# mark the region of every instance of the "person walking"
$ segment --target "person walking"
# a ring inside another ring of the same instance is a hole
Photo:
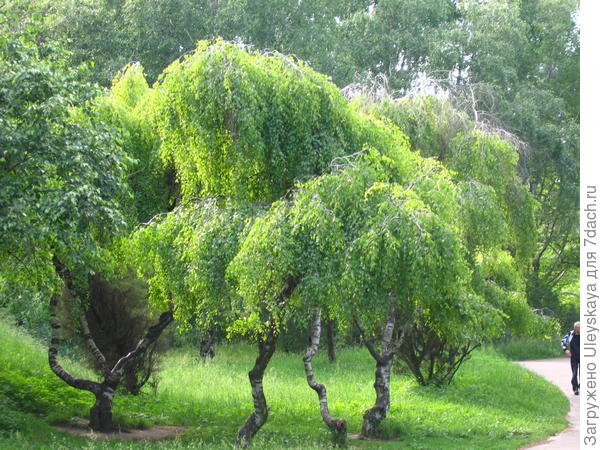
[[[570,357],[572,376],[571,382],[573,389],[575,395],[579,395],[579,386],[580,388],[579,379],[580,353],[580,322],[578,321],[574,323],[574,329],[572,330],[563,337],[561,341],[561,345],[564,353]]]

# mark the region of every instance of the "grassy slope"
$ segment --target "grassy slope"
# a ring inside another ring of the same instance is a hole
[[[555,336],[549,339],[517,338],[513,338],[507,341],[498,343],[493,346],[497,352],[503,355],[510,360],[529,360],[534,359],[557,358],[564,357],[560,342],[562,336]]]
[[[117,396],[114,409],[116,418],[127,425],[185,424],[191,427],[182,439],[154,443],[96,442],[68,436],[52,429],[48,423],[68,419],[75,415],[86,416],[93,400],[90,394],[76,391],[64,385],[48,370],[44,348],[0,320],[0,448],[197,448],[204,444],[209,448],[231,448],[237,428],[251,411],[251,398],[246,374],[255,356],[253,348],[243,344],[219,349],[213,362],[201,363],[188,351],[171,352],[164,362],[160,385],[156,397],[149,392],[137,397]],[[500,357],[490,353],[478,352],[464,366],[453,385],[444,389],[418,387],[409,377],[392,376],[392,408],[385,423],[385,439],[373,442],[351,440],[352,447],[369,448],[470,449],[515,449],[528,442],[539,440],[565,427],[568,402],[558,389]],[[270,419],[256,437],[253,448],[329,448],[328,433],[320,419],[315,394],[306,385],[300,356],[277,353],[267,372],[265,390],[271,409]],[[332,413],[348,420],[350,433],[358,433],[363,411],[374,402],[373,381],[374,366],[367,353],[361,350],[349,349],[339,352],[339,362],[331,366],[322,356],[315,361],[316,376],[327,385]]]

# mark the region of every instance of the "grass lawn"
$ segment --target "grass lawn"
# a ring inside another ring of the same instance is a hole
[[[55,449],[90,448],[232,448],[238,428],[253,409],[247,374],[255,359],[255,348],[241,344],[218,347],[215,359],[205,363],[200,361],[192,350],[173,350],[164,358],[157,393],[147,391],[138,396],[117,395],[114,406],[115,419],[129,427],[163,424],[190,426],[182,437],[153,442],[98,441],[70,436],[53,428],[52,423],[69,420],[74,416],[87,417],[94,396],[65,386],[49,369],[44,347],[0,320],[0,448]],[[487,349],[475,353],[459,372],[454,383],[446,388],[420,387],[407,375],[392,375],[392,407],[384,424],[384,435],[377,441],[350,440],[350,447],[376,449],[515,449],[527,443],[540,440],[566,427],[565,415],[570,404],[559,389]],[[301,355],[276,353],[266,373],[265,390],[270,407],[269,420],[254,439],[252,449],[330,448],[328,431],[321,421],[316,394],[306,384]],[[316,377],[327,386],[332,415],[347,419],[350,435],[360,432],[362,413],[374,403],[374,363],[364,349],[340,349],[337,362],[331,365],[322,354],[314,360]],[[81,375],[83,371],[74,363],[64,364]]]
[[[564,356],[560,343],[562,336],[555,336],[550,339],[512,338],[508,341],[496,343],[494,347],[496,351],[510,360],[529,360],[551,358],[560,358]]]

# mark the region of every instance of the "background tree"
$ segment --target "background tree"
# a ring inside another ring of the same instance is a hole
[[[2,235],[1,251],[4,277],[15,276],[23,284],[58,287],[52,260],[56,258],[71,266],[91,268],[102,263],[103,246],[125,223],[118,204],[127,191],[122,177],[130,159],[117,146],[116,137],[110,127],[98,118],[91,101],[98,91],[85,80],[84,68],[69,68],[64,53],[50,44],[38,46],[31,42],[3,36],[1,43],[2,60],[0,124],[2,128],[0,166],[3,183],[0,193],[0,228]],[[13,265],[21,270],[7,270]]]
[[[547,307],[560,314],[563,322],[570,322],[558,297],[571,281],[570,272],[577,272],[579,266],[577,228],[578,206],[579,112],[578,105],[579,31],[575,19],[578,12],[578,2],[537,1],[533,2],[512,2],[497,1],[482,3],[467,3],[459,10],[463,23],[468,24],[468,31],[457,32],[452,29],[441,32],[441,42],[446,41],[448,36],[459,57],[457,61],[451,62],[446,59],[441,44],[430,62],[429,73],[453,73],[462,67],[462,80],[452,84],[451,88],[462,100],[463,107],[478,120],[499,124],[521,140],[520,173],[540,206],[536,215],[539,241],[528,272],[527,294],[529,302],[536,307]],[[497,26],[489,27],[489,22],[494,22]]]
[[[178,182],[175,178],[174,169],[162,161],[160,154],[160,139],[155,129],[150,113],[151,91],[147,83],[144,69],[138,64],[130,64],[117,74],[108,93],[98,98],[100,117],[118,132],[120,148],[130,157],[125,179],[132,196],[121,203],[130,231],[140,224],[148,221],[158,214],[171,210],[178,203],[180,195]]]

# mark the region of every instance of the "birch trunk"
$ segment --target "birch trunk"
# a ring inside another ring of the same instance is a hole
[[[263,381],[264,373],[269,362],[275,351],[277,338],[277,331],[270,326],[265,336],[260,338],[258,341],[259,354],[256,360],[253,368],[249,373],[249,378],[252,389],[252,394],[254,406],[254,412],[248,417],[243,425],[239,428],[237,436],[237,445],[241,447],[247,447],[254,436],[266,421],[268,417],[268,407],[263,389]],[[284,303],[292,294],[299,281],[289,276],[284,282],[279,297],[279,303]],[[263,308],[263,321],[267,320],[268,314]]]
[[[363,414],[363,423],[361,431],[361,437],[373,437],[380,433],[380,425],[390,408],[390,377],[391,369],[394,353],[392,342],[395,325],[395,309],[390,307],[389,317],[382,337],[381,352],[377,352],[374,345],[370,341],[365,339],[365,343],[371,355],[376,361],[375,379],[374,386],[376,394],[376,401],[374,405]]]
[[[113,420],[112,412],[113,400],[116,386],[113,388],[102,382],[100,392],[96,394],[96,401],[90,412],[90,428],[93,430],[103,432],[111,432],[117,429]]]
[[[392,358],[390,354],[378,360],[376,366],[374,387],[376,392],[376,401],[374,405],[364,413],[363,419],[363,423],[361,431],[361,437],[372,437],[380,434],[380,425],[390,408],[390,375],[392,363]]]
[[[317,310],[309,331],[309,345],[303,359],[308,385],[317,393],[320,404],[320,411],[324,422],[331,432],[334,446],[347,447],[347,425],[345,420],[332,417],[329,411],[328,406],[327,394],[325,386],[316,380],[312,367],[312,360],[318,349],[320,341],[321,329],[321,312]]]
[[[263,379],[266,368],[276,348],[276,338],[272,335],[267,335],[267,337],[259,340],[258,344],[259,354],[256,360],[253,368],[249,373],[249,378],[252,389],[252,394],[254,406],[254,411],[247,419],[243,425],[239,428],[237,436],[237,445],[244,448],[249,445],[253,437],[267,420],[268,416],[268,407],[263,389]]]

